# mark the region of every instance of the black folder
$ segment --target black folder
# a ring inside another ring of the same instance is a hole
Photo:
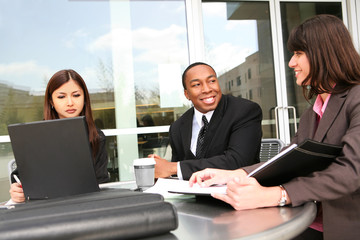
[[[104,191],[83,194],[67,197],[27,202],[22,204],[15,205],[13,209],[1,209],[0,214],[0,239],[113,239],[130,239],[156,236],[168,233],[178,227],[178,221],[177,212],[174,206],[168,202],[165,202],[162,196],[158,194],[142,193],[123,189],[109,190],[105,189]]]
[[[276,186],[287,182],[296,177],[305,176],[313,172],[326,169],[342,151],[342,146],[335,145],[318,142],[313,140],[308,139],[298,145],[294,144],[269,160],[259,167],[251,172],[248,176],[256,178],[259,183],[264,186]]]

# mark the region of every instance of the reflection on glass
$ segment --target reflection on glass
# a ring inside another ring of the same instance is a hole
[[[280,6],[281,8],[281,14],[283,34],[284,48],[284,52],[285,66],[288,66],[288,62],[289,62],[292,55],[287,49],[287,40],[292,29],[301,23],[308,18],[318,14],[331,14],[336,16],[342,19],[342,12],[341,3],[319,3],[288,3],[282,2]],[[287,91],[288,105],[296,107],[296,115],[299,117],[306,108],[309,107],[309,103],[305,99],[302,92],[302,88],[296,85],[296,80],[292,69],[285,67],[286,71],[286,81]],[[291,135],[294,136],[294,129],[293,124],[291,130]],[[313,101],[316,99],[312,99]]]
[[[11,144],[9,143],[0,143],[0,202],[8,201],[10,197],[9,192],[9,179],[8,164],[10,160],[14,159],[12,152]]]
[[[114,107],[112,79],[109,74],[110,68],[111,51],[105,51],[110,41],[107,37],[110,30],[109,13],[109,2],[105,1],[48,1],[44,0],[15,2],[10,0],[0,2],[0,19],[6,19],[6,22],[1,21],[0,30],[2,37],[0,48],[0,83],[1,87],[0,96],[0,135],[7,135],[6,125],[11,123],[35,121],[43,119],[43,102],[44,92],[48,81],[55,72],[62,69],[74,69],[83,77],[91,94],[92,106],[95,112]],[[108,113],[103,114],[95,113],[101,117],[105,128],[113,128],[114,116]]]
[[[263,111],[263,137],[275,137],[275,132],[274,109],[276,106],[276,102],[271,32],[269,14],[269,7],[267,2],[248,2],[242,1],[214,2],[203,1],[203,15],[206,55],[206,61],[216,69],[221,87],[224,94],[230,94],[251,100],[258,103],[261,107]]]
[[[106,138],[106,148],[108,155],[109,162],[108,163],[108,171],[111,183],[112,182],[119,181],[119,175],[118,162],[117,160],[118,156],[117,149],[117,145],[116,136],[109,136],[107,137]]]
[[[168,149],[169,144],[169,140],[168,133],[150,133],[148,134],[139,134],[138,137],[139,141],[138,142],[139,153],[139,157],[142,158],[148,157],[149,154],[156,154],[167,160],[171,160],[171,156],[172,155],[168,156],[170,149]]]
[[[142,118],[147,114],[153,118],[153,127],[169,125],[191,106],[184,98],[181,82],[181,73],[188,63],[187,35],[184,0],[154,1],[49,1],[45,0],[33,1],[19,1],[6,0],[0,2],[0,32],[2,37],[0,47],[0,135],[7,135],[7,125],[12,123],[36,121],[43,119],[44,93],[48,79],[60,69],[74,69],[83,77],[89,89],[94,119],[99,129],[137,128],[137,120],[143,124]],[[140,141],[144,136],[132,134],[107,137],[109,156],[109,171],[115,172],[111,180],[128,180],[132,178],[131,163],[135,156],[142,155]],[[150,135],[156,135],[160,145],[166,141],[167,136],[154,130]],[[147,152],[159,152],[157,145],[153,145]],[[124,170],[120,175],[115,171]]]
[[[176,1],[130,1],[131,17],[132,50],[134,66],[134,80],[136,107],[136,119],[141,122],[143,117],[147,115],[154,119],[153,124],[148,126],[154,126],[169,125],[175,120],[177,112],[183,113],[190,107],[184,97],[181,81],[181,75],[184,68],[188,66],[187,35],[185,12],[185,4],[183,0]]]
[[[112,1],[111,6],[111,23],[112,39],[113,53],[114,87],[116,126],[119,129],[139,127],[140,132],[143,124],[148,124],[142,119],[146,116],[152,118],[151,125],[146,126],[148,131],[144,134],[137,136],[131,134],[118,136],[117,140],[120,180],[126,180],[133,179],[132,163],[134,159],[157,151],[161,135],[151,128],[164,125],[169,125],[188,108],[183,92],[181,81],[181,71],[188,65],[187,36],[184,1]]]

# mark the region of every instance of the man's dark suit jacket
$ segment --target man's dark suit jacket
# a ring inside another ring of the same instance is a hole
[[[236,169],[259,162],[259,152],[261,144],[262,131],[261,127],[262,113],[260,106],[258,104],[242,98],[225,95],[223,95],[210,121],[208,130],[205,136],[205,149],[204,157],[200,159],[196,159],[190,149],[192,134],[192,128],[194,109],[192,108],[186,112],[176,121],[171,125],[169,133],[172,152],[172,162],[181,161],[180,164],[183,179],[189,179],[194,172],[207,168]]]
[[[344,93],[331,95],[323,117],[317,126],[316,114],[311,107],[304,112],[300,119],[298,130],[291,143],[300,143],[309,138],[321,142],[343,146],[342,154],[325,170],[312,173],[305,177],[300,177],[283,184],[292,202],[292,206],[298,206],[308,201],[321,201],[323,212],[323,218],[324,240],[331,240],[360,239],[360,96],[360,85],[356,85]],[[250,172],[260,163],[255,165],[243,168],[246,172]]]

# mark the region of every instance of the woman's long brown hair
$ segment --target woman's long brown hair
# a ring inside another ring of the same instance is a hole
[[[79,116],[85,116],[87,124],[89,136],[89,140],[92,150],[93,159],[95,162],[95,158],[98,151],[99,145],[99,136],[93,119],[90,100],[89,94],[85,83],[82,77],[75,71],[71,69],[66,70],[61,70],[55,73],[48,82],[45,94],[44,109],[44,120],[60,119],[59,118],[58,114],[52,106],[52,96],[53,92],[71,79],[75,81],[82,89],[84,93],[84,106]]]
[[[311,99],[315,94],[330,93],[340,93],[350,88],[354,85],[360,84],[360,57],[354,46],[349,32],[341,19],[335,16],[323,14],[317,15],[307,20],[297,27],[292,30],[288,40],[288,47],[289,51],[304,51],[310,63],[310,71],[308,76],[302,83],[303,91],[304,95],[307,100]],[[309,91],[306,85],[310,85]],[[333,88],[335,83],[337,88]]]

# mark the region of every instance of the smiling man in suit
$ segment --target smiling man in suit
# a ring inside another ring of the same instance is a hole
[[[187,180],[195,172],[207,168],[236,169],[259,162],[259,153],[261,142],[262,132],[261,128],[262,112],[260,106],[255,103],[245,99],[222,94],[215,71],[210,65],[200,62],[196,62],[187,67],[182,76],[185,97],[191,101],[194,106],[187,111],[176,121],[171,125],[169,134],[172,151],[172,158],[170,162],[154,154],[148,156],[156,159],[155,172],[155,178],[161,178],[168,177],[172,175],[176,175],[181,179]]]

